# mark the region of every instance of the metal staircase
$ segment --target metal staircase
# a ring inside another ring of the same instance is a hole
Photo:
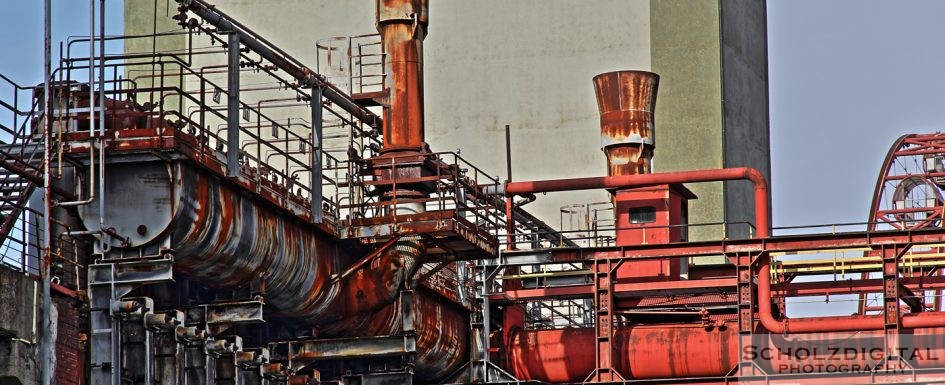
[[[18,101],[15,97],[13,103],[0,102],[0,110],[5,118],[0,123],[0,246],[0,257],[3,263],[22,269],[28,269],[26,255],[37,246],[36,234],[30,234],[26,213],[30,211],[29,200],[35,189],[43,184],[43,149],[41,138],[33,135],[34,122],[39,120],[34,118],[38,112],[38,103],[34,101],[26,111],[17,108]],[[13,84],[17,92],[30,89]]]

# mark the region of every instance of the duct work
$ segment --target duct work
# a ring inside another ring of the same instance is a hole
[[[376,22],[385,54],[384,64],[385,80],[385,87],[388,93],[388,104],[384,109],[384,118],[383,151],[401,151],[406,150],[419,151],[424,144],[423,73],[423,41],[426,36],[428,21],[428,13],[427,0],[377,0]]]
[[[609,176],[627,175],[652,173],[652,161],[655,145],[654,115],[659,79],[658,74],[642,71],[618,71],[598,75],[593,78],[600,114],[600,124],[602,148],[606,156]]]

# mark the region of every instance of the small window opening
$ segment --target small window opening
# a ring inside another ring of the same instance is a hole
[[[650,223],[656,221],[656,211],[655,207],[649,206],[645,206],[643,207],[638,207],[630,208],[629,215],[630,213],[630,223],[638,224],[641,223]]]

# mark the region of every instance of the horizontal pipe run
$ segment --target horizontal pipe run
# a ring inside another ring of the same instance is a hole
[[[761,325],[767,330],[774,333],[842,332],[864,330],[883,330],[885,326],[885,320],[883,316],[867,317],[852,317],[848,316],[783,319],[777,319],[773,316],[771,302],[764,299],[771,298],[771,288],[770,261],[766,259],[761,262],[758,272],[758,298],[762,299],[758,302],[758,314]],[[902,316],[900,320],[902,327],[907,329],[940,327],[945,326],[945,313],[937,312],[931,313],[907,314]]]
[[[749,180],[754,184],[755,198],[755,214],[758,237],[768,237],[770,225],[767,182],[762,174],[756,169],[747,167],[715,169],[665,173],[565,179],[533,181],[507,182],[503,190],[506,195],[520,195],[546,192],[569,191],[596,189],[621,189],[643,187],[665,184],[706,182],[738,180]],[[488,192],[502,192],[499,188]]]

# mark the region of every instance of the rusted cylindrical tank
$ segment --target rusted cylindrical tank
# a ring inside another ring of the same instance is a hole
[[[176,270],[207,285],[224,288],[241,286],[254,281],[263,283],[267,302],[287,315],[308,317],[321,314],[321,310],[333,300],[335,293],[327,289],[331,274],[341,269],[351,258],[341,253],[330,237],[291,217],[272,208],[233,185],[222,182],[220,178],[187,163],[147,161],[109,164],[106,169],[105,221],[116,233],[128,236],[128,245],[123,245],[117,240],[111,239],[111,253],[146,256],[155,255],[167,250],[173,253]],[[98,203],[81,207],[80,213],[87,229],[98,228]]]
[[[621,327],[616,328],[613,340],[613,360],[615,369],[628,379],[659,379],[725,376],[739,361],[738,333],[736,327],[719,327],[707,328],[698,324],[662,325]],[[741,350],[747,358],[769,374],[849,371],[859,371],[882,364],[884,356],[885,337],[883,331],[860,331],[831,333],[783,334],[757,333]],[[508,352],[509,370],[520,379],[559,383],[582,382],[595,368],[595,330],[591,328],[568,328],[548,330],[519,330],[513,334]],[[940,367],[945,359],[945,342],[942,338],[945,328],[924,328],[901,334],[898,353],[917,369]]]
[[[383,149],[387,151],[408,150],[421,150],[424,141],[423,98],[423,79],[422,72],[423,44],[428,24],[427,0],[376,0],[377,29],[381,36],[384,51],[385,87],[389,93],[388,104],[384,107]]]
[[[175,270],[203,284],[221,288],[235,288],[254,281],[262,282],[266,302],[286,317],[292,317],[303,325],[312,325],[325,335],[338,337],[390,335],[400,332],[400,307],[396,301],[407,280],[419,267],[421,252],[415,239],[407,239],[395,244],[359,268],[351,269],[351,262],[364,256],[345,255],[332,237],[272,207],[239,188],[200,168],[181,162],[139,161],[109,164],[106,173],[106,221],[116,233],[129,236],[126,244],[111,239],[111,255],[150,256],[169,251],[174,257]],[[437,379],[456,369],[466,355],[468,323],[465,310],[434,293],[422,293],[414,304],[417,337],[416,374],[418,378]],[[85,227],[92,229],[98,226],[98,204],[84,206],[80,211]]]
[[[617,71],[600,74],[593,78],[600,114],[600,121],[602,148],[607,157],[608,175],[628,175],[650,173],[655,143],[654,116],[659,77],[656,73],[642,71]]]
[[[690,377],[722,375],[736,364],[738,351],[737,332],[734,328],[715,328],[708,330],[700,324],[684,325],[635,326],[616,328],[613,340],[613,360],[615,368],[626,378],[641,379]],[[547,330],[521,330],[513,335],[509,352],[510,371],[518,378],[524,380],[535,380],[553,383],[572,382],[582,382],[595,368],[595,330],[591,328],[568,328]]]

